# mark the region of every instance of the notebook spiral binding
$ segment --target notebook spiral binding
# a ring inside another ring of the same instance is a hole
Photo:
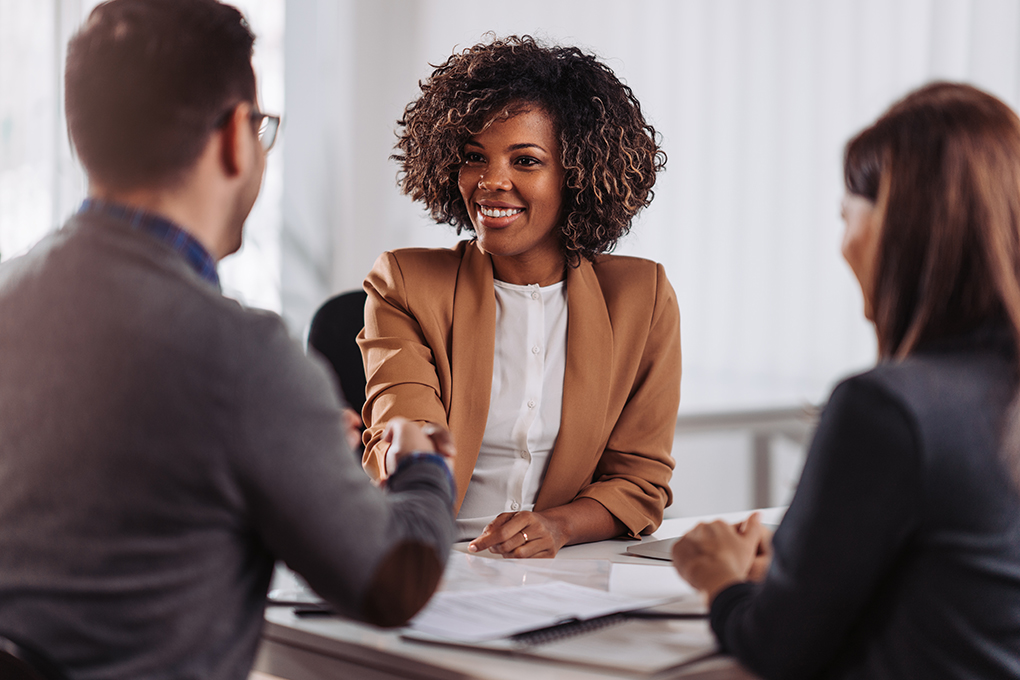
[[[557,641],[570,637],[590,632],[623,622],[627,618],[621,612],[591,619],[569,621],[550,627],[517,634],[509,638],[520,647],[532,647]]]

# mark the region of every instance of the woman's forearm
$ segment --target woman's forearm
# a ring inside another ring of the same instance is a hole
[[[546,519],[554,536],[555,542],[559,547],[608,539],[621,535],[627,531],[627,527],[600,503],[594,499],[583,497],[565,505],[552,508],[537,513]]]

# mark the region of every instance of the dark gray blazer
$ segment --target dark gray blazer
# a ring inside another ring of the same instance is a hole
[[[79,215],[24,256],[0,266],[0,631],[48,651],[76,679],[199,678],[244,680],[252,663],[262,626],[264,601],[275,557],[284,560],[345,615],[396,624],[423,603],[438,580],[453,537],[452,492],[442,467],[427,463],[414,464],[394,480],[389,494],[372,486],[343,441],[339,404],[324,366],[306,358],[275,314],[246,310],[193,273],[184,259],[149,235],[105,216]]]
[[[740,584],[723,591],[712,604],[712,624],[724,647],[765,678],[1020,678],[1020,499],[999,449],[1005,418],[1017,416],[1009,407],[1017,389],[1017,365],[1008,332],[994,328],[926,347],[902,362],[883,363],[873,370],[846,380],[835,389],[820,421],[795,498],[775,536],[775,558],[762,585]]]

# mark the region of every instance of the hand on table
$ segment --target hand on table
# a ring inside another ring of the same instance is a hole
[[[735,525],[739,534],[745,534],[748,530],[751,519],[756,519],[761,527],[761,535],[756,553],[746,579],[750,581],[759,582],[764,579],[772,560],[772,530],[761,524],[759,513],[753,513],[749,518]]]
[[[440,454],[450,466],[456,454],[451,434],[448,430],[432,423],[419,424],[400,417],[395,417],[387,424],[382,436],[382,441],[390,443],[386,456],[386,468],[388,474],[393,474],[402,458],[414,452],[434,452]]]
[[[735,583],[763,577],[771,557],[771,547],[769,533],[761,523],[759,513],[754,513],[745,521],[736,525],[731,525],[719,520],[698,525],[674,544],[672,553],[674,565],[682,577],[697,589],[704,592],[710,602],[725,588]]]
[[[487,549],[508,558],[552,558],[563,546],[603,540],[624,534],[627,530],[626,526],[598,501],[592,498],[582,497],[563,505],[536,512],[525,511],[500,514],[486,526],[481,535],[469,544],[469,552],[477,552]]]
[[[488,549],[507,558],[552,558],[567,541],[554,523],[540,513],[526,511],[502,513],[486,526],[480,536],[472,541],[468,548],[469,552],[478,552]]]

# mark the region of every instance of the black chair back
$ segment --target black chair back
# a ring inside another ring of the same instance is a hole
[[[312,319],[308,340],[309,349],[313,349],[329,361],[338,377],[342,397],[354,409],[360,413],[365,401],[366,380],[361,353],[356,341],[357,336],[364,326],[364,310],[367,294],[361,289],[340,294],[329,299],[318,309]]]
[[[68,680],[66,676],[54,662],[49,659],[42,653],[23,644],[0,635],[0,677],[4,680]]]

